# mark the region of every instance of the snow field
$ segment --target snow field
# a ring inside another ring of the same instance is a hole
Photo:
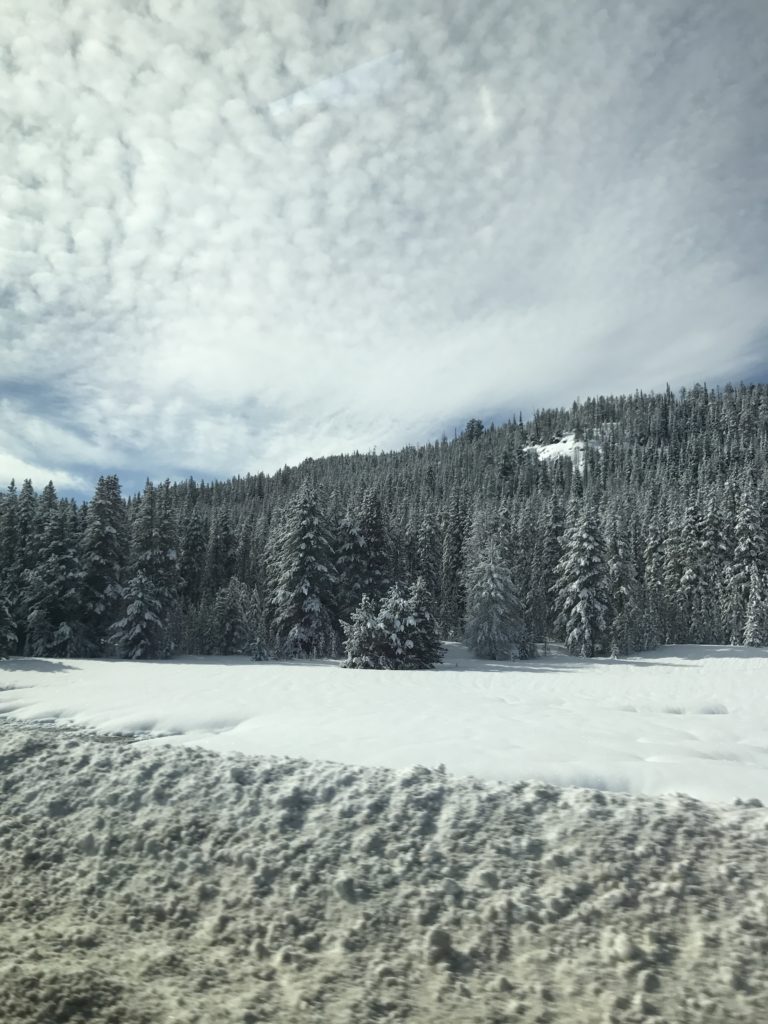
[[[528,783],[507,784],[462,780],[420,767],[397,771],[147,746],[129,739],[15,722],[0,720],[0,942],[5,952],[0,969],[4,1024],[203,1024],[412,1022],[602,1024],[759,1022],[768,1015],[768,811],[752,807],[714,808],[687,797],[641,798]]]
[[[16,720],[67,722],[107,732],[138,733],[148,743],[199,745],[216,751],[284,755],[374,767],[445,766],[450,774],[505,781],[524,779],[649,795],[678,792],[713,801],[759,798],[768,804],[768,650],[686,646],[663,648],[622,661],[578,659],[559,654],[523,663],[478,662],[460,645],[448,644],[445,663],[436,671],[419,672],[343,670],[334,662],[251,663],[243,658],[188,658],[158,663],[16,659],[0,664],[0,714]]]

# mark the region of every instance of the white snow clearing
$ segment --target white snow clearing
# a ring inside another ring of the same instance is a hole
[[[587,441],[577,441],[575,433],[570,432],[564,434],[547,444],[530,445],[524,450],[535,452],[541,461],[550,461],[562,458],[568,458],[572,460],[576,469],[583,470],[584,466],[584,455],[587,445],[599,449],[601,448],[601,442],[594,439]]]
[[[433,672],[349,671],[332,662],[252,663],[243,658],[188,658],[160,663],[18,659],[0,663],[0,714],[18,720],[69,723],[108,732],[140,734],[147,743],[198,745],[218,751],[292,756],[374,767],[445,766],[450,774],[505,781],[524,779],[649,795],[680,792],[712,801],[759,798],[768,804],[768,650],[725,647],[668,647],[621,661],[576,659],[561,654],[522,663],[479,663],[461,645],[449,644],[445,664]]]
[[[757,1024],[768,1019],[768,811],[755,807],[714,808],[685,797],[644,798],[523,783],[510,785],[457,780],[422,768],[399,772],[172,748],[152,749],[132,740],[14,722],[0,719],[0,983],[2,1024],[396,1024],[643,1024]],[[162,668],[150,673],[159,695]]]

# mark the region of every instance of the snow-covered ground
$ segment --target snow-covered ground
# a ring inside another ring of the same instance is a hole
[[[0,718],[0,1020],[5,1024],[505,1024],[760,1024],[768,1018],[768,810],[756,807],[715,807],[684,797],[634,797],[526,783],[508,784],[456,779],[425,769],[396,771],[174,748],[151,748],[128,737],[103,736],[13,721]]]
[[[331,662],[254,664],[240,658],[188,658],[160,663],[16,659],[0,664],[0,713],[17,720],[71,723],[105,732],[137,733],[149,744],[199,745],[216,751],[282,755],[376,767],[445,766],[449,774],[505,781],[524,779],[650,795],[680,792],[711,801],[758,798],[768,804],[768,651],[725,647],[670,646],[622,661],[578,659],[559,654],[525,663],[477,663],[461,645],[451,644],[443,666],[431,672],[349,671]]]

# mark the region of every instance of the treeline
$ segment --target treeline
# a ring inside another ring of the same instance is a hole
[[[434,656],[434,636],[413,624],[432,622],[443,638],[465,638],[483,657],[531,656],[538,641],[560,640],[577,654],[619,654],[674,642],[762,644],[768,640],[766,605],[768,558],[768,386],[751,385],[712,390],[699,385],[687,391],[591,399],[494,428],[472,419],[459,437],[392,453],[347,455],[307,461],[297,467],[220,482],[147,483],[142,494],[124,500],[116,476],[102,477],[91,501],[82,505],[58,498],[52,484],[37,495],[28,481],[0,496],[0,653],[55,657],[113,655],[158,658],[177,653],[249,653],[252,657],[338,656],[346,638],[349,663],[368,664],[367,643],[381,664],[398,659],[380,644],[398,622],[402,637],[391,649],[410,651],[423,640],[427,659]],[[584,440],[578,459],[540,459],[535,446],[560,440],[566,432]],[[410,628],[421,640],[403,639]]]

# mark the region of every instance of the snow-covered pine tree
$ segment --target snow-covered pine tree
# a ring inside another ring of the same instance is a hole
[[[571,522],[566,534],[563,554],[558,564],[555,591],[556,624],[570,653],[584,657],[591,657],[605,653],[609,605],[608,590],[609,585],[604,542],[600,528],[596,506],[593,502],[585,502],[581,511],[571,507]]]
[[[502,558],[498,542],[491,538],[482,550],[477,551],[467,574],[467,609],[465,633],[466,643],[478,657],[495,660],[507,660],[514,654],[519,654],[519,646],[524,637],[525,630],[520,603],[513,581],[511,571]]]
[[[208,627],[209,639],[208,649],[211,654],[220,655],[233,655],[246,654],[249,641],[247,615],[250,596],[248,589],[241,581],[233,577],[217,591],[213,603],[211,619]]]
[[[442,543],[436,518],[432,510],[427,510],[422,515],[417,534],[415,560],[417,575],[423,578],[426,588],[433,600],[435,609],[440,608],[440,587]]]
[[[110,629],[109,642],[121,657],[133,660],[163,657],[166,646],[166,626],[162,601],[158,595],[156,586],[143,569],[138,569],[127,582],[123,590],[124,614]]]
[[[346,667],[380,669],[429,669],[442,660],[443,650],[432,608],[433,600],[423,579],[419,576],[405,596],[394,586],[381,601],[378,610],[373,602],[365,595],[347,623],[341,623],[345,634]]]
[[[104,653],[110,626],[118,616],[122,593],[121,582],[127,550],[127,527],[125,510],[118,478],[113,475],[99,478],[94,495],[87,507],[85,530],[80,543],[80,559],[83,575],[83,614],[84,632],[82,653],[88,656],[98,656]]]
[[[757,564],[753,563],[750,570],[750,590],[747,604],[746,619],[743,636],[743,643],[748,646],[768,646],[768,588],[765,575],[761,573]]]
[[[403,669],[417,667],[414,663],[414,641],[415,621],[410,603],[397,586],[393,586],[382,601],[377,616],[377,627],[381,634],[378,660],[380,668]]]
[[[245,606],[246,641],[244,653],[254,661],[259,662],[269,660],[270,656],[265,606],[260,591],[256,585],[248,591]]]
[[[46,496],[40,507],[40,517],[36,529],[37,564],[31,569],[25,570],[22,604],[26,612],[25,652],[35,657],[71,657],[80,654],[82,640],[81,607],[82,574],[78,559],[77,509],[68,502],[58,503],[53,486],[46,487]]]
[[[465,562],[465,539],[467,531],[466,503],[463,495],[458,488],[454,492],[447,510],[443,532],[443,545],[440,590],[441,599],[440,618],[443,635],[448,638],[459,637],[463,634],[466,598],[466,591],[464,578]]]
[[[434,613],[435,603],[434,597],[430,592],[424,577],[419,576],[408,591],[408,602],[410,613],[408,623],[412,645],[408,667],[422,669],[430,668],[442,661],[444,652],[443,646],[440,640],[438,624]]]
[[[752,488],[745,488],[738,499],[735,526],[735,547],[727,574],[728,608],[727,615],[730,626],[730,639],[738,643],[744,634],[749,600],[752,589],[752,571],[755,566],[759,577],[768,567],[768,551],[766,539],[762,526],[758,499]]]
[[[317,493],[308,485],[304,485],[287,509],[281,528],[275,533],[268,558],[271,598],[271,628],[278,657],[335,657],[339,646],[339,633],[337,627],[336,598],[337,578],[332,561],[333,555],[331,534]]]
[[[361,669],[377,669],[383,667],[381,663],[383,644],[383,633],[379,626],[376,605],[367,595],[363,595],[360,603],[347,621],[341,623],[344,634],[344,649],[347,656],[343,667]]]
[[[608,586],[611,597],[611,607],[608,637],[610,654],[614,658],[625,657],[637,650],[639,641],[640,615],[638,600],[638,585],[636,568],[631,547],[626,513],[622,508],[610,521],[607,551]]]
[[[179,566],[180,590],[183,607],[188,608],[199,604],[203,591],[203,581],[208,543],[206,527],[199,509],[196,504],[188,504],[185,508],[181,537]]]
[[[16,631],[16,626],[11,614],[8,600],[1,588],[0,591],[0,659],[4,659],[12,656],[17,652],[18,639]]]
[[[233,530],[230,514],[227,507],[221,506],[215,512],[212,519],[206,552],[204,578],[206,589],[210,594],[215,594],[225,587],[234,574],[237,542]]]
[[[340,523],[339,552],[336,565],[342,594],[342,615],[350,613],[365,593],[375,601],[380,599],[386,591],[389,584],[390,564],[390,544],[380,499],[374,491],[367,489],[363,494],[359,507],[348,512]]]
[[[175,645],[170,626],[179,599],[178,545],[173,514],[169,481],[157,489],[148,480],[133,516],[129,576],[124,589],[122,614],[109,631],[110,642],[128,658],[166,658],[172,655]],[[146,610],[145,620],[141,617]]]

